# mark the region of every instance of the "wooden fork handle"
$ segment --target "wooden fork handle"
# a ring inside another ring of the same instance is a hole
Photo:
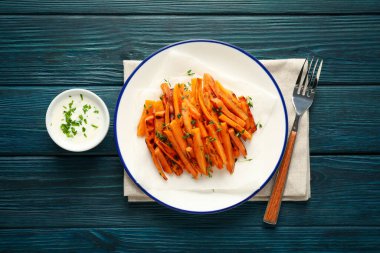
[[[289,167],[297,134],[297,131],[291,131],[283,158],[280,167],[279,167],[277,175],[268,204],[266,210],[263,221],[266,223],[273,225],[276,225],[278,217],[282,199],[283,193],[287,179]]]

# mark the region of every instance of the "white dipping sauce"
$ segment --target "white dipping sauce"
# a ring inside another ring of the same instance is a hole
[[[67,95],[57,102],[52,109],[51,120],[48,124],[49,132],[57,138],[58,138],[60,142],[63,142],[70,146],[80,144],[85,144],[92,141],[98,135],[104,132],[104,111],[100,109],[102,108],[99,103],[82,93],[77,93],[79,94]]]

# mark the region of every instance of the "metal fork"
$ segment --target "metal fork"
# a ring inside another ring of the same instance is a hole
[[[280,208],[283,194],[287,178],[290,163],[296,138],[300,118],[304,113],[312,104],[322,68],[323,60],[311,58],[312,59],[309,64],[308,59],[306,59],[299,74],[294,88],[292,100],[296,112],[296,116],[289,136],[288,141],[282,161],[277,173],[277,175],[266,210],[263,221],[268,224],[272,225],[276,225],[278,218]],[[304,77],[302,79],[306,62],[309,66]]]

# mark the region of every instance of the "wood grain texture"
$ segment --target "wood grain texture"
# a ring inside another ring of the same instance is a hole
[[[174,42],[195,38],[210,38],[231,43],[244,49],[260,59],[271,59],[304,57],[311,53],[324,59],[324,68],[320,83],[335,83],[344,84],[367,83],[376,84],[380,78],[380,62],[378,58],[380,51],[380,16],[242,16],[182,16],[76,16],[65,16],[57,15],[39,16],[5,15],[0,17],[0,85],[41,85],[45,86],[58,85],[118,85],[122,83],[122,59],[143,59],[160,48]]]
[[[380,86],[320,86],[318,90],[310,114],[310,145],[312,153],[324,154],[339,153],[371,153],[380,151],[380,133],[379,129],[380,121],[380,108],[379,104],[380,98]],[[60,87],[0,87],[0,110],[2,114],[0,121],[0,155],[53,155],[74,154],[60,149],[48,136],[45,125],[45,115],[49,104],[54,97],[62,91],[74,87],[68,86]],[[111,120],[111,126],[107,136],[100,146],[84,154],[109,155],[116,155],[116,151],[113,136],[113,118],[116,101],[121,87],[89,86],[89,90],[94,91],[104,100],[110,110]]]
[[[29,0],[14,1],[6,0],[1,3],[0,13],[7,13],[5,14],[18,13],[49,14],[61,13],[72,14],[82,14],[86,13],[97,14],[173,14],[177,15],[194,13],[197,14],[287,14],[322,14],[367,13],[380,13],[378,2],[369,0],[359,1],[348,1],[330,0],[321,2],[310,0],[290,1],[292,0],[281,1],[269,0],[264,2],[256,0],[250,1],[243,1],[211,0],[203,1],[199,0],[181,1],[170,1],[166,0],[152,1],[132,1],[110,0],[106,2],[98,0],[94,1],[85,0],[73,1],[41,0],[43,1]]]
[[[17,230],[9,229],[0,231],[0,248],[9,251],[23,252],[27,248],[39,252],[127,252],[150,252],[238,252],[249,252],[253,249],[257,252],[319,252],[323,251],[336,252],[377,252],[380,245],[379,236],[380,228],[376,227],[319,227],[311,229],[306,227],[295,228],[291,227],[284,227],[273,229],[258,227],[232,228],[228,229],[198,228],[190,229],[178,227],[172,228],[152,228],[148,230],[143,227],[130,227],[128,228],[105,228],[83,229],[78,228],[68,229],[31,229]],[[230,238],[232,233],[236,238]],[[18,240],[14,238],[23,238]]]
[[[246,232],[255,227],[261,227],[266,202],[251,202],[229,211],[211,215],[189,215],[170,210],[155,203],[129,203],[122,195],[123,170],[118,157],[4,157],[0,159],[0,228],[45,228],[82,227],[144,227],[146,232],[152,229],[168,229],[174,232],[176,228],[225,230],[242,229]],[[282,226],[303,226],[312,231],[310,227],[321,226],[380,226],[380,205],[378,197],[380,193],[380,177],[379,170],[380,156],[311,156],[312,188],[312,198],[307,202],[283,202],[280,218]]]
[[[284,155],[282,159],[281,164],[277,171],[275,182],[266,208],[264,216],[263,221],[271,225],[276,225],[278,219],[279,213],[281,206],[283,194],[285,187],[288,175],[289,167],[292,157],[294,145],[296,140],[297,132],[292,130],[289,135]]]

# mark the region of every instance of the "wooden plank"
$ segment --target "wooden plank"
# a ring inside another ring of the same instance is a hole
[[[377,252],[380,246],[380,227],[319,227],[315,228],[301,227],[279,227],[275,229],[267,229],[263,227],[252,227],[246,226],[239,228],[220,223],[219,229],[209,228],[196,228],[182,227],[167,223],[167,228],[152,227],[104,228],[87,229],[83,228],[61,229],[28,229],[18,230],[12,229],[0,230],[0,248],[7,252],[24,252],[32,249],[38,252],[77,252],[111,252],[146,252],[148,248],[150,252],[191,252],[195,251],[210,252],[231,252],[242,251],[269,252],[295,252]]]
[[[182,1],[169,1],[165,0],[157,1],[125,1],[111,0],[106,2],[98,0],[94,1],[85,0],[75,1],[66,1],[62,2],[58,1],[46,0],[39,1],[33,0],[28,0],[16,1],[6,0],[2,2],[2,6],[0,13],[8,14],[15,13],[52,14],[60,13],[77,14],[173,14],[177,15],[182,14],[243,14],[325,14],[364,13],[380,13],[378,2],[372,0],[356,1],[346,1],[343,3],[338,0],[330,0],[321,2],[311,0],[290,1],[292,0],[280,1],[271,0],[265,1],[260,1],[256,0],[250,1],[234,1],[234,2],[223,0],[210,0],[202,1],[198,0]]]
[[[311,125],[310,133],[311,143],[311,152],[320,154],[343,153],[371,153],[380,151],[380,130],[378,132],[380,108],[377,103],[380,99],[380,86],[320,86],[310,115]],[[59,87],[27,87],[0,87],[0,109],[2,116],[0,127],[0,144],[0,155],[55,155],[72,154],[61,149],[50,139],[46,131],[45,122],[45,114],[50,101],[63,90],[73,88],[69,86]],[[108,106],[111,117],[111,127],[107,136],[101,145],[86,154],[98,154],[116,155],[116,151],[113,136],[113,118],[116,101],[121,87],[109,86],[90,86],[89,89],[100,95]]]
[[[269,59],[303,57],[310,53],[316,54],[325,60],[321,84],[326,83],[352,84],[359,83],[377,83],[380,78],[380,62],[376,53],[380,51],[380,16],[250,16],[196,16],[146,16],[142,15],[134,16],[53,16],[23,16],[0,16],[0,85],[41,85],[45,86],[58,85],[119,85],[122,81],[122,59],[143,59],[160,48],[174,42],[194,38],[210,38],[231,43],[244,49],[260,59]]]
[[[254,227],[261,227],[266,202],[249,202],[229,211],[212,215],[193,215],[178,213],[154,203],[135,203],[129,204],[123,196],[123,169],[117,157],[77,157],[0,157],[0,229],[5,228],[107,227],[158,227],[162,228],[175,227],[187,228],[194,227],[206,229],[227,227],[232,229]],[[380,177],[379,170],[380,156],[312,156],[311,160],[312,178],[312,198],[307,202],[283,202],[278,226],[303,226],[307,228],[311,226],[380,226],[380,203],[378,197],[380,193]],[[148,175],[157,171],[147,171]]]

